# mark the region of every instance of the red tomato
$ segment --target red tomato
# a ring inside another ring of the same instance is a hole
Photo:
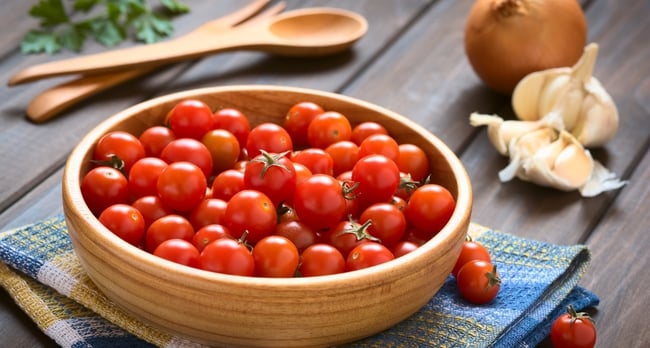
[[[312,176],[314,174],[305,166],[297,162],[293,163],[296,173],[296,185],[308,178]]]
[[[236,137],[228,131],[223,129],[216,129],[206,132],[201,141],[209,151],[211,155],[213,168],[213,173],[218,173],[232,168],[239,158],[241,150],[240,145]]]
[[[212,197],[228,201],[234,195],[245,188],[244,177],[244,172],[239,170],[229,169],[218,174],[214,179],[212,183]]]
[[[490,302],[496,297],[500,287],[501,281],[498,275],[495,265],[481,260],[474,260],[465,264],[460,270],[456,278],[458,288],[462,296],[470,302],[477,304],[485,304]]]
[[[361,158],[373,154],[378,154],[383,155],[396,163],[399,159],[399,145],[391,136],[383,134],[374,134],[367,137],[359,146],[359,150],[358,157]]]
[[[191,212],[188,219],[196,231],[197,230],[206,225],[223,223],[224,218],[227,205],[227,202],[221,199],[215,198],[209,198],[201,201]]]
[[[176,136],[170,128],[163,126],[153,126],[144,130],[139,137],[139,139],[144,148],[146,156],[151,157],[159,157],[162,150],[168,143],[176,139]]]
[[[145,157],[145,151],[143,146],[137,137],[127,132],[121,131],[112,131],[101,137],[96,146],[94,151],[93,160],[102,164],[112,166],[123,171],[124,173],[128,173],[132,165],[138,160]],[[122,161],[122,167],[115,163],[114,155]]]
[[[220,238],[206,245],[199,257],[199,268],[209,271],[234,275],[249,276],[253,276],[255,264],[253,257],[249,249],[241,242],[237,240],[228,238]]]
[[[491,258],[489,252],[484,246],[479,243],[469,240],[465,240],[462,246],[461,252],[456,262],[452,271],[452,274],[456,277],[461,268],[468,262],[474,260],[482,260],[487,262],[491,262]]]
[[[209,106],[200,100],[190,99],[179,102],[173,107],[168,116],[170,127],[178,138],[190,138],[198,140],[202,138],[205,133],[213,128],[214,124],[212,111]]]
[[[271,235],[264,238],[257,242],[254,247],[252,253],[255,263],[255,275],[263,277],[293,277],[298,267],[300,259],[298,250],[294,244],[288,239],[284,237],[275,235]]]
[[[201,252],[205,247],[207,245],[213,241],[222,238],[232,238],[229,230],[224,226],[220,224],[210,224],[202,227],[196,231],[192,238],[192,244]]]
[[[412,180],[419,182],[422,182],[429,174],[429,161],[425,152],[418,146],[411,144],[401,144],[398,146],[399,152],[399,157],[396,163],[401,172],[410,174]]]
[[[244,172],[244,184],[246,189],[256,190],[261,192],[268,196],[276,207],[281,203],[292,199],[296,185],[296,173],[292,161],[287,158],[285,153],[278,154],[268,153],[264,150],[260,150],[262,153],[250,161],[246,166]]]
[[[346,209],[346,200],[343,194],[340,183],[333,177],[323,174],[315,174],[297,185],[293,200],[293,207],[300,220],[315,230],[325,229],[333,226],[343,219]]]
[[[307,146],[308,144],[307,130],[311,121],[317,116],[324,112],[323,108],[317,104],[312,102],[301,102],[292,106],[287,113],[283,125],[291,137],[295,146]]]
[[[154,255],[176,263],[195,268],[198,267],[199,251],[193,244],[183,239],[171,239],[163,242],[153,251]]]
[[[176,162],[168,165],[158,178],[157,186],[159,196],[164,204],[176,210],[183,212],[189,212],[201,202],[206,194],[207,182],[202,170],[194,164],[187,162]]]
[[[298,220],[294,220],[292,221],[282,221],[276,225],[275,231],[274,235],[282,236],[292,241],[294,245],[298,248],[299,252],[301,252],[306,248],[316,242],[318,237],[316,231],[305,224]]]
[[[391,248],[391,252],[393,253],[396,258],[407,254],[415,250],[420,246],[412,241],[408,241],[404,240],[405,241],[401,241],[396,244]]]
[[[359,155],[359,147],[351,141],[339,141],[328,146],[325,150],[333,160],[333,176],[337,176],[346,171],[351,171],[354,165],[358,161]]]
[[[359,220],[360,223],[371,222],[368,228],[368,233],[380,240],[382,244],[390,248],[401,240],[406,230],[407,223],[404,214],[394,205],[390,203],[376,203],[365,209],[361,214]]]
[[[327,111],[315,117],[309,124],[307,135],[310,146],[323,149],[334,143],[339,141],[350,140],[352,129],[348,119],[343,114],[333,111]]]
[[[108,207],[100,214],[99,221],[112,232],[125,241],[133,245],[140,245],[142,238],[145,233],[145,222],[143,217],[139,211],[131,206],[126,204],[116,204]]]
[[[291,158],[293,162],[302,164],[308,168],[312,174],[322,174],[333,175],[334,163],[332,158],[325,150],[318,148],[306,148],[308,149],[301,150],[293,154]]]
[[[367,231],[369,223],[366,223],[362,225],[352,220],[340,221],[326,232],[322,237],[322,241],[337,248],[345,258],[349,255],[350,251],[360,244],[371,241],[377,241],[377,239],[370,235]]]
[[[383,134],[387,135],[389,134],[385,127],[380,124],[376,122],[371,121],[367,121],[356,125],[352,130],[351,141],[358,145],[359,145],[369,136],[375,134]]]
[[[256,243],[263,238],[274,233],[277,218],[275,206],[268,196],[258,191],[252,190],[242,190],[234,195],[228,202],[224,218],[225,222],[225,226],[229,229],[233,237],[240,239],[246,230],[247,233],[245,240],[252,244]]]
[[[293,151],[293,144],[290,136],[285,129],[276,124],[270,123],[263,123],[254,127],[250,132],[245,146],[249,158],[254,158],[260,154],[260,150],[264,150],[270,153],[282,153],[288,151]]]
[[[146,232],[144,246],[147,251],[152,252],[157,248],[159,244],[166,240],[173,239],[183,239],[191,243],[194,234],[194,230],[190,222],[182,216],[174,214],[170,214],[162,217],[154,221],[149,227]]]
[[[245,147],[250,130],[250,124],[247,116],[237,109],[229,108],[223,108],[213,113],[214,129],[223,129],[228,131],[236,137],[241,148]]]
[[[153,195],[157,195],[157,181],[160,174],[167,167],[167,163],[159,158],[155,157],[144,157],[134,163],[129,172],[129,190],[132,197],[136,198]]]
[[[173,209],[170,208],[164,205],[158,196],[144,196],[137,199],[131,204],[134,208],[138,209],[143,216],[145,221],[145,229],[149,227],[151,223],[159,218],[174,213]]]
[[[407,202],[406,200],[398,196],[393,196],[390,201],[390,203],[397,207],[400,211],[404,212],[405,208],[406,208]]]
[[[128,203],[129,199],[129,195],[128,182],[125,176],[118,170],[111,167],[101,166],[90,170],[83,178],[80,186],[81,192],[85,202],[94,215],[98,216],[109,206],[120,203]]]
[[[212,156],[209,150],[204,144],[197,140],[189,138],[181,138],[171,142],[165,147],[161,153],[160,158],[167,163],[181,162],[182,161],[192,163],[200,168],[206,178],[210,177],[213,169]]]
[[[394,256],[390,250],[385,246],[376,242],[365,242],[352,249],[348,255],[346,261],[346,271],[352,271],[366,268],[393,260]]]
[[[339,250],[329,244],[317,243],[306,248],[301,255],[301,261],[299,269],[301,275],[305,277],[317,276],[341,273],[345,271],[345,259]]]
[[[420,238],[427,240],[431,238],[441,230],[447,223],[453,213],[455,206],[455,200],[449,191],[445,188],[436,184],[427,184],[418,188],[412,193],[405,210],[405,215],[408,221],[416,227],[417,233]]]
[[[388,202],[395,193],[400,183],[400,175],[399,170],[395,162],[382,155],[374,154],[360,158],[353,168],[352,173],[352,181],[358,183],[358,187],[355,192],[362,201],[367,205],[378,202]]]
[[[590,348],[595,346],[597,334],[594,324],[588,314],[584,312],[576,312],[573,306],[569,305],[567,312],[559,316],[552,324],[550,335],[553,346],[557,348]]]

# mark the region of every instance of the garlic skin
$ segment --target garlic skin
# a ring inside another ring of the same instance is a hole
[[[524,121],[535,121],[551,117],[560,117],[564,124],[563,129],[569,132],[583,145],[587,147],[601,146],[613,138],[618,129],[619,117],[615,103],[599,81],[592,75],[598,52],[598,44],[592,43],[585,48],[582,58],[572,67],[554,68],[532,73],[523,78],[516,86],[512,96],[512,106],[518,118]]]

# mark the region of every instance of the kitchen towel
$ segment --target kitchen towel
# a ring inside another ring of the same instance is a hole
[[[474,305],[462,299],[458,293],[454,278],[450,276],[436,295],[420,310],[406,320],[383,332],[357,342],[350,343],[345,347],[526,347],[535,346],[547,336],[553,320],[565,311],[570,303],[578,310],[598,305],[599,300],[596,295],[576,285],[590,263],[590,250],[584,245],[563,246],[522,238],[472,223],[469,232],[478,241],[488,248],[501,276],[502,286],[496,299],[488,305]],[[34,321],[42,331],[63,347],[201,347],[201,345],[159,330],[137,320],[113,304],[97,289],[85,273],[74,253],[62,214],[27,226],[0,233],[0,283],[18,304]]]

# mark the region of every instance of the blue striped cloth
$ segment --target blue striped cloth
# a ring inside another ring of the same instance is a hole
[[[439,292],[417,313],[390,329],[346,346],[357,347],[527,347],[538,345],[548,334],[552,321],[571,304],[578,310],[597,305],[599,301],[596,295],[578,286],[578,281],[587,269],[590,258],[590,251],[585,245],[562,246],[525,239],[472,224],[469,231],[489,250],[502,278],[502,286],[497,298],[488,305],[472,305],[459,296],[453,277],[449,277]],[[97,289],[84,272],[73,251],[62,215],[27,226],[0,233],[0,283],[20,306],[48,336],[64,347],[200,347],[200,345],[149,326],[131,317],[114,305]]]

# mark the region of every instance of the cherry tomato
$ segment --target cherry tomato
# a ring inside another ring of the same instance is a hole
[[[145,233],[145,222],[143,217],[139,211],[131,206],[126,204],[117,204],[107,207],[99,216],[99,221],[112,232],[125,241],[133,245],[140,245],[142,238]]]
[[[263,238],[274,233],[277,218],[275,206],[268,196],[256,190],[242,190],[234,195],[228,202],[224,218],[225,225],[230,231],[233,237],[237,238],[241,238],[245,231],[247,232],[246,240],[252,244],[256,243]]]
[[[193,244],[183,239],[170,239],[160,243],[153,252],[154,255],[176,263],[195,268],[198,267],[199,251]]]
[[[170,142],[176,139],[176,136],[170,128],[163,126],[153,126],[144,130],[139,137],[139,139],[145,151],[145,155],[149,157],[160,157],[160,154],[165,146]]]
[[[296,185],[299,183],[312,176],[314,174],[305,166],[297,162],[293,163],[296,173]]]
[[[111,162],[113,156],[117,156],[123,163],[123,167],[118,169],[122,170],[126,173],[128,173],[132,165],[138,160],[145,157],[145,151],[143,146],[137,137],[127,132],[121,131],[112,131],[101,137],[96,146],[94,151],[93,160],[97,162]]]
[[[231,108],[223,108],[214,112],[213,117],[215,129],[223,129],[228,131],[236,137],[241,148],[243,148],[247,142],[247,139],[251,129],[249,121],[246,115],[239,110]]]
[[[302,164],[308,168],[312,174],[322,174],[333,175],[334,171],[334,162],[332,158],[325,150],[318,148],[307,148],[294,153],[291,158],[293,162]]]
[[[401,144],[398,146],[399,152],[399,157],[396,163],[401,172],[410,174],[412,180],[419,182],[423,181],[429,174],[429,161],[425,152],[418,146],[411,144]]]
[[[194,234],[194,230],[190,222],[182,216],[174,214],[170,214],[162,217],[154,221],[149,227],[146,232],[144,246],[146,251],[153,252],[159,244],[168,239],[183,239],[191,243]]]
[[[274,234],[276,235],[285,237],[293,242],[293,244],[297,247],[299,252],[302,252],[305,248],[317,242],[318,237],[316,231],[305,224],[298,220],[294,220],[292,221],[282,221],[276,225]]]
[[[366,268],[393,260],[395,258],[391,251],[385,246],[376,242],[365,242],[352,249],[348,255],[346,261],[346,271],[352,271]]]
[[[461,295],[470,302],[477,304],[485,304],[490,302],[496,297],[500,287],[501,281],[497,272],[496,266],[491,263],[481,260],[474,260],[465,264],[460,270],[456,278],[458,288]]]
[[[281,203],[290,200],[295,192],[296,182],[296,173],[292,161],[287,158],[285,153],[278,154],[268,153],[264,150],[260,150],[262,153],[250,161],[245,168],[244,173],[244,184],[246,189],[256,190],[261,192],[268,196],[276,207]]]
[[[216,129],[206,132],[201,141],[209,151],[211,155],[213,168],[213,172],[217,174],[228,169],[231,169],[238,160],[239,159],[241,150],[240,145],[236,137],[228,131],[223,129]]]
[[[359,146],[359,150],[358,157],[361,158],[373,154],[380,154],[390,159],[396,163],[399,159],[399,145],[391,136],[383,134],[374,134],[367,137]]]
[[[214,179],[212,183],[212,197],[228,201],[234,195],[245,188],[244,177],[244,172],[239,170],[229,169],[218,174]]]
[[[122,203],[126,204],[129,200],[129,195],[128,182],[125,176],[118,170],[111,167],[101,166],[90,170],[83,178],[80,186],[81,192],[85,202],[95,216],[99,216],[105,208],[114,204]]]
[[[346,140],[350,140],[351,136],[352,130],[349,120],[341,113],[333,111],[327,111],[315,117],[309,124],[307,135],[310,146],[323,149],[336,142]]]
[[[143,216],[145,221],[145,229],[149,227],[151,223],[159,218],[174,213],[173,209],[170,208],[164,205],[158,196],[150,195],[152,196],[144,196],[137,199],[131,204],[134,208],[138,209]]]
[[[296,186],[293,202],[293,207],[300,220],[315,230],[319,230],[328,228],[338,223],[344,216],[346,209],[346,200],[343,194],[341,184],[334,178],[324,174],[314,174]]]
[[[339,250],[328,244],[319,243],[308,246],[301,254],[301,261],[299,269],[301,275],[305,277],[317,276],[341,273],[345,271],[345,259]]]
[[[206,225],[223,223],[224,219],[227,202],[221,199],[215,198],[209,198],[201,201],[190,213],[189,220],[195,230],[197,230]]]
[[[144,196],[157,195],[157,181],[160,174],[167,167],[167,163],[159,158],[155,157],[144,157],[134,163],[128,174],[129,188],[132,197],[137,198]]]
[[[212,111],[209,106],[200,100],[190,99],[182,101],[175,105],[169,113],[168,118],[171,128],[178,138],[190,138],[200,140],[207,131],[213,129],[214,124]]]
[[[371,221],[368,231],[371,235],[379,239],[384,246],[391,247],[401,240],[406,230],[407,223],[404,214],[394,205],[390,203],[375,203],[363,211],[359,218],[359,222],[363,224],[367,221]]]
[[[550,335],[553,346],[557,348],[590,348],[595,346],[597,335],[596,329],[591,319],[587,313],[583,312],[576,312],[573,306],[569,305],[567,312],[559,316],[552,324]]]
[[[292,106],[287,113],[283,125],[291,137],[295,146],[307,146],[308,144],[307,130],[311,121],[317,116],[324,112],[323,108],[317,104],[312,102],[301,102]]]
[[[482,260],[487,262],[491,262],[491,258],[489,253],[487,249],[481,244],[477,242],[470,240],[465,240],[462,246],[461,252],[456,262],[452,271],[452,274],[456,277],[462,266],[468,262],[474,260]]]
[[[252,253],[255,263],[255,275],[263,277],[293,277],[298,267],[300,259],[298,250],[294,244],[288,239],[284,237],[275,235],[271,235],[264,238],[257,242],[254,247]]]
[[[371,121],[367,121],[356,125],[352,130],[351,141],[358,145],[362,143],[364,139],[371,135],[376,134],[382,134],[387,135],[389,134],[385,127],[380,124],[376,122]]]
[[[436,184],[426,184],[415,190],[411,195],[404,212],[408,222],[414,225],[420,238],[427,240],[431,238],[441,230],[447,223],[453,213],[455,206],[455,200],[449,191],[445,188]]]
[[[361,244],[371,241],[379,241],[369,234],[367,230],[370,223],[368,221],[362,225],[350,219],[346,221],[340,221],[322,235],[322,241],[333,246],[340,251],[344,258],[346,259],[352,249]]]
[[[176,162],[168,165],[158,178],[157,186],[159,196],[164,204],[176,210],[183,212],[189,212],[202,201],[206,193],[207,183],[206,179],[201,169],[192,163],[186,162]]]
[[[201,252],[205,247],[207,245],[213,241],[222,238],[232,238],[229,230],[224,226],[220,224],[210,224],[202,227],[196,231],[192,238],[192,244]]]
[[[353,168],[352,173],[352,181],[358,183],[358,189],[355,191],[359,198],[367,205],[378,202],[388,202],[397,190],[400,182],[400,175],[399,170],[395,162],[382,155],[376,154],[372,154],[359,159]]]
[[[412,241],[408,241],[404,240],[397,243],[391,248],[391,252],[393,253],[396,258],[407,254],[415,250],[420,246]]]
[[[208,148],[204,144],[197,140],[190,138],[182,138],[170,142],[162,151],[160,157],[164,162],[171,163],[184,161],[192,163],[200,168],[206,178],[210,177],[213,169],[212,156]]]
[[[339,141],[328,146],[325,151],[332,158],[333,164],[333,176],[337,176],[346,171],[351,171],[354,165],[357,161],[359,157],[359,147],[351,141]]]
[[[228,238],[220,238],[206,245],[199,257],[199,268],[205,270],[226,274],[246,276],[254,276],[255,263],[252,255],[250,251],[244,244],[237,240]]]
[[[293,144],[290,136],[285,129],[278,125],[271,123],[263,123],[254,127],[250,132],[245,146],[249,158],[254,158],[260,154],[260,150],[264,150],[270,153],[282,153],[288,151],[293,151]]]
[[[406,208],[407,202],[406,200],[398,196],[394,196],[390,199],[390,203],[397,207],[400,211],[404,212],[405,208]]]

